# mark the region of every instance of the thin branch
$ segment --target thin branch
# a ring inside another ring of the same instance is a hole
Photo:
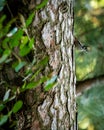
[[[99,83],[104,82],[104,75],[100,75],[102,76],[95,77],[91,79],[88,79],[83,81],[79,81],[77,82],[77,86],[76,90],[77,92],[77,96],[81,95],[82,92],[87,89],[91,88],[92,86],[98,82],[101,82]]]
[[[6,3],[9,13],[10,12],[12,19],[14,17],[12,12],[8,4],[9,3]]]

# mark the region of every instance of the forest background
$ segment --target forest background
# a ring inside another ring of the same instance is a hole
[[[78,119],[79,129],[83,130],[103,130],[104,128],[104,72],[104,30],[104,0],[76,0],[74,10],[74,34],[82,44],[88,46],[88,52],[84,52],[76,49],[76,66],[77,88],[77,92],[78,98],[77,102],[78,106]],[[0,71],[6,67],[8,63],[12,62],[12,57],[15,59],[11,67],[10,63],[9,67],[14,69],[17,74],[18,72],[18,77],[15,77],[14,86],[22,85],[22,89],[15,88],[11,88],[9,83],[13,77],[7,78],[10,74],[12,70],[11,69],[7,70],[0,75],[0,86],[3,85],[4,87],[3,89],[0,87],[1,91],[0,92],[0,98],[1,102],[0,107],[0,126],[6,123],[8,119],[11,120],[10,117],[12,113],[16,114],[20,110],[23,105],[23,103],[20,96],[18,102],[16,96],[26,90],[33,88],[34,84],[32,81],[35,76],[40,73],[42,69],[48,63],[48,58],[46,57],[39,61],[37,66],[33,67],[36,61],[31,61],[27,62],[28,60],[22,57],[26,56],[30,53],[34,43],[34,39],[30,38],[28,34],[24,37],[23,34],[23,29],[27,33],[26,30],[31,23],[34,16],[34,14],[30,14],[25,23],[22,15],[20,15],[23,28],[18,30],[15,27],[11,29],[10,24],[14,23],[15,19],[13,19],[7,23],[5,21],[6,18],[4,14],[3,9],[5,4],[5,0],[0,0],[0,12],[1,10],[0,19],[0,43],[1,41],[0,48]],[[26,70],[25,75],[24,82],[29,75],[31,77],[31,84],[27,84],[24,90],[25,83],[19,85],[16,81],[21,79],[20,75],[24,76],[23,67],[28,67],[27,72]],[[19,53],[21,57],[20,59],[12,50],[16,46],[20,44],[17,41],[21,39],[20,51]],[[46,77],[42,77],[42,79],[38,81],[35,85],[42,83],[48,79]],[[16,126],[16,121],[10,121],[10,127]],[[37,69],[37,74],[32,75],[31,68],[34,70]],[[46,87],[46,90],[50,90],[52,86],[49,83]],[[11,46],[6,44],[10,39],[13,44]],[[5,79],[8,80],[6,83],[4,79],[2,79],[2,75],[5,75]],[[8,112],[6,116],[4,111],[5,107]],[[13,100],[12,104],[8,107],[8,103],[12,101]],[[41,8],[45,5],[44,3],[41,7],[37,7],[37,9]],[[13,35],[12,39],[7,38]],[[42,64],[41,70],[38,68]],[[9,11],[7,15],[11,15]],[[3,49],[1,48],[5,48],[5,52]],[[8,36],[5,38],[3,37]],[[14,101],[15,98],[15,103]]]

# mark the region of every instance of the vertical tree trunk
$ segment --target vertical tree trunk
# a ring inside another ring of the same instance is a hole
[[[44,100],[40,103],[34,105],[33,110],[34,111],[35,109],[35,113],[33,115],[34,120],[33,121],[31,130],[77,130],[76,111],[75,86],[76,82],[75,75],[75,70],[74,51],[74,47],[73,42],[74,44],[73,33],[73,0],[49,0],[49,1],[46,7],[39,12],[37,10],[36,14],[32,27],[36,29],[34,30],[35,34],[35,37],[37,33],[36,41],[36,45],[40,47],[42,43],[43,45],[44,43],[45,49],[44,53],[46,54],[47,53],[49,57],[49,63],[50,69],[52,73],[51,75],[53,76],[57,76],[57,85],[50,90],[47,94],[43,94]],[[34,4],[38,4],[42,2],[38,0],[36,0],[38,1]],[[30,7],[31,9],[31,4]]]

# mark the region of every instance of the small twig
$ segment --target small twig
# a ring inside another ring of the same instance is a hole
[[[7,2],[6,4],[8,9],[10,13],[12,18],[14,17],[12,12]]]
[[[16,58],[20,63],[21,61],[21,60],[18,55],[14,52],[12,50],[12,53]]]

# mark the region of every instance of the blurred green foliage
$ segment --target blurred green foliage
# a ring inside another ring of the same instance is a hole
[[[78,115],[79,125],[80,129],[89,130],[91,129],[91,130],[103,130],[104,128],[104,124],[103,126],[104,122],[104,87],[103,83],[99,84],[99,83],[95,85],[90,89],[84,92],[82,96],[78,97],[77,101],[78,105]],[[92,129],[90,128],[94,128]]]
[[[19,28],[15,27],[11,30],[11,26],[16,20],[17,19],[13,19],[8,22],[4,28],[4,23],[6,19],[6,15],[3,15],[0,20],[0,71],[2,71],[4,65],[10,65],[10,69],[11,68],[17,73],[26,66],[28,66],[32,63],[27,62],[27,61],[24,57],[29,54],[30,51],[33,50],[34,43],[34,39],[32,38],[27,37],[29,36],[24,36],[24,32],[23,28]],[[13,112],[14,114],[18,112],[22,106],[23,102],[20,100],[21,101],[16,100],[16,101],[11,107],[13,108],[10,108],[9,109],[7,104],[18,97],[16,97],[17,93],[17,88],[14,92],[13,87],[12,85],[12,89],[8,83],[8,86],[5,82],[7,81],[2,81],[1,79],[0,83],[2,86],[2,82],[4,82],[6,90],[5,94],[2,101],[2,99],[0,99],[0,126],[4,124],[9,118],[12,114]],[[8,113],[4,115],[2,112],[6,107],[7,109],[8,107]],[[28,22],[32,22],[33,21],[29,18],[28,17]],[[27,72],[24,72],[24,76],[27,76],[26,73]],[[16,53],[16,49],[17,47],[17,51]],[[20,88],[21,89],[22,85]],[[19,91],[21,91],[20,89]],[[2,89],[1,90],[2,92]]]
[[[90,49],[89,52],[81,52],[77,50],[76,51],[76,69],[77,81],[88,79],[104,75],[104,64],[103,66],[104,60],[104,31],[103,27],[104,23],[104,0],[77,0],[79,1],[75,1],[75,24],[74,28],[75,34],[82,43],[83,44],[87,45]],[[78,119],[79,129],[82,130],[104,130],[104,84],[102,84],[99,82],[100,83],[94,85],[93,88],[89,89],[89,90],[84,92],[80,97],[79,96],[77,102],[78,104]]]
[[[99,76],[104,74],[104,64],[103,66],[104,60],[104,37],[103,39],[104,33],[103,25],[104,23],[104,1],[102,0],[82,0],[84,1],[78,0],[80,1],[75,1],[75,19],[74,30],[75,35],[82,43],[83,44],[88,45],[90,49],[89,52],[85,53],[86,52],[80,52],[76,51],[76,68],[77,80],[82,80]]]

